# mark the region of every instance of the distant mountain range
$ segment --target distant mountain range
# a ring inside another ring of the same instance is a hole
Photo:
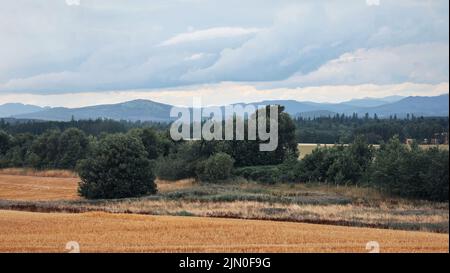
[[[41,111],[24,114],[12,115],[12,117],[22,119],[50,120],[57,121],[68,121],[73,118],[79,120],[102,118],[117,120],[142,121],[155,121],[160,122],[169,121],[171,105],[164,104],[146,100],[135,100],[123,103],[102,105],[78,108],[66,108],[60,107],[45,109]]]
[[[372,116],[376,114],[381,118],[387,118],[394,115],[400,117],[404,117],[408,114],[413,114],[417,116],[449,116],[449,95],[445,94],[440,96],[430,97],[401,97],[397,96],[382,98],[368,98],[353,100],[341,103],[325,103],[303,102],[292,100],[274,100],[251,103],[249,104],[257,106],[277,104],[285,106],[286,112],[293,116],[311,117],[330,116],[337,114],[342,114],[351,115],[355,113],[362,116],[368,113]],[[61,107],[51,108],[42,108],[37,106],[18,104],[20,103],[0,105],[0,117],[4,117],[20,119],[48,120],[61,121],[68,121],[72,119],[88,119],[105,118],[117,120],[142,121],[152,121],[161,122],[170,121],[170,110],[172,106],[167,104],[159,103],[148,100],[135,100],[123,103],[76,108],[65,108]]]
[[[38,106],[21,104],[22,103],[7,103],[9,104],[0,105],[0,117],[9,117],[17,115],[35,113],[43,110],[45,109]]]

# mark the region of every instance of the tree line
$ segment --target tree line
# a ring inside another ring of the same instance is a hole
[[[0,167],[26,167],[40,169],[71,169],[77,171],[82,181],[79,190],[80,194],[88,198],[120,198],[156,193],[155,177],[170,180],[195,178],[203,182],[225,182],[234,177],[240,177],[265,183],[275,183],[279,182],[300,183],[318,182],[340,185],[354,184],[375,187],[389,194],[411,198],[444,201],[448,200],[448,151],[433,149],[423,150],[415,143],[409,147],[402,143],[407,131],[422,137],[429,132],[448,129],[448,118],[435,118],[431,119],[413,118],[406,120],[390,119],[384,120],[350,117],[342,117],[311,119],[292,119],[281,106],[279,110],[279,146],[274,152],[259,152],[260,141],[174,141],[170,138],[167,125],[160,124],[117,122],[109,120],[58,122],[32,122],[16,124],[1,123],[0,138]],[[299,132],[305,130],[304,125],[311,130],[316,127],[333,134],[335,129],[348,131],[340,136],[350,136],[351,145],[340,145],[330,148],[318,148],[299,162],[297,146]],[[374,149],[368,137],[372,133],[381,137],[376,141],[382,145],[379,149]],[[382,127],[388,128],[385,136]],[[40,131],[39,124],[47,130]]]
[[[300,143],[320,143],[324,144],[345,143],[351,143],[359,136],[363,135],[366,141],[370,144],[380,144],[385,143],[396,135],[403,143],[407,138],[416,140],[421,142],[425,139],[432,139],[436,133],[449,132],[449,121],[448,117],[416,117],[413,115],[409,115],[404,119],[399,119],[394,116],[388,119],[380,119],[376,116],[370,117],[367,115],[363,117],[359,117],[355,114],[351,116],[341,115],[338,114],[331,117],[305,118],[300,117],[293,119],[296,126],[296,140]]]

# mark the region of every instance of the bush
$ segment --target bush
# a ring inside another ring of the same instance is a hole
[[[410,198],[431,200],[438,201],[449,201],[449,168],[448,163],[449,159],[449,155],[448,151],[441,151],[437,149],[423,150],[416,145],[413,145],[410,150],[400,142],[398,138],[393,138],[388,144],[383,146],[377,154],[373,163],[367,174],[369,184],[394,195]]]
[[[194,173],[193,168],[190,163],[185,160],[174,155],[170,155],[167,157],[162,157],[158,159],[156,164],[155,171],[157,177],[161,179],[174,181],[177,180],[193,177]]]
[[[106,199],[134,197],[156,193],[156,185],[154,182],[154,175],[151,161],[147,158],[147,154],[144,146],[138,138],[127,135],[109,135],[94,145],[92,153],[86,160],[82,160],[78,166],[78,170],[81,181],[79,187],[79,194],[90,199]]]
[[[234,175],[243,177],[246,179],[264,183],[273,184],[277,182],[281,181],[281,172],[279,166],[273,165],[269,166],[258,166],[246,167],[240,168],[235,170]]]
[[[196,167],[199,161],[203,159],[199,151],[198,143],[194,142],[183,142],[178,144],[176,148],[176,152],[164,157],[160,157],[157,161],[156,166],[156,173],[157,177],[162,179],[169,180],[176,180],[195,177],[196,175]]]
[[[369,146],[361,137],[357,137],[353,143],[349,146],[338,146],[330,148],[318,148],[314,150],[312,154],[308,155],[302,160],[298,166],[297,174],[300,180],[308,182],[312,181],[317,182],[325,182],[337,184],[345,184],[350,183],[354,184],[359,183],[369,167],[373,159],[374,152],[373,147]]]
[[[328,180],[327,173],[335,161],[341,148],[316,148],[312,153],[304,157],[300,163],[298,167],[299,179],[305,182],[325,182]]]
[[[217,153],[206,160],[199,162],[197,166],[197,176],[201,181],[212,182],[210,181],[225,180],[230,178],[232,173],[234,162],[233,158],[229,155],[225,153]]]

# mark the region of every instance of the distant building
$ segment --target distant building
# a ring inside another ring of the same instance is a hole
[[[438,145],[440,144],[447,145],[449,144],[448,139],[448,134],[447,132],[443,132],[441,133],[436,133],[434,134],[434,138],[431,139],[431,144]]]
[[[405,142],[405,144],[410,145],[412,145],[414,141],[414,139],[407,138]]]

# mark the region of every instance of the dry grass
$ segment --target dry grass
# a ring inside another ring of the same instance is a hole
[[[24,176],[43,177],[47,177],[68,178],[78,178],[78,176],[75,172],[68,170],[44,170],[42,171],[33,169],[21,168],[6,168],[4,169],[0,169],[0,175],[15,175]]]
[[[164,200],[130,199],[130,200],[77,203],[43,203],[39,204],[15,203],[10,203],[4,206],[0,202],[0,208],[6,208],[46,212],[72,212],[103,211],[113,213],[123,213],[157,215],[191,216],[270,220],[327,224],[349,226],[370,227],[405,230],[416,230],[432,232],[448,233],[449,225],[448,207],[440,207],[432,205],[426,206],[400,205],[396,206],[370,207],[362,205],[304,205],[239,201],[229,202],[199,202]]]
[[[47,200],[45,201],[54,200],[72,200],[79,199],[77,192],[79,178],[58,178],[54,177],[32,176],[9,175],[1,174],[0,177],[0,199],[13,200],[25,200],[30,201]]]
[[[186,189],[194,187],[195,183],[196,183],[194,179],[185,179],[177,181],[169,181],[163,180],[157,179],[159,180],[156,180],[158,191],[162,193],[171,192],[173,191]]]
[[[220,202],[215,203],[167,201],[138,201],[130,203],[122,203],[110,204],[108,207],[111,212],[132,212],[139,213],[154,212],[151,214],[190,215],[209,217],[225,217],[247,219],[257,219],[320,223],[359,226],[382,227],[396,229],[412,229],[414,225],[418,230],[429,231],[435,229],[439,225],[443,226],[441,232],[448,232],[448,225],[449,217],[444,210],[439,210],[431,207],[418,209],[411,206],[403,206],[388,208],[380,208],[351,205],[332,205],[328,206],[306,205],[269,204],[258,202],[234,202],[230,203]]]
[[[0,175],[0,209],[23,210],[45,212],[71,212],[102,211],[116,213],[127,213],[161,215],[177,215],[255,219],[301,222],[409,230],[416,230],[449,233],[449,203],[413,202],[401,199],[388,199],[378,192],[367,188],[351,187],[337,187],[321,184],[287,184],[265,185],[249,182],[238,182],[225,185],[199,184],[192,180],[183,180],[175,182],[157,181],[160,193],[155,196],[131,199],[105,201],[92,201],[84,200],[77,195],[78,178],[62,178],[9,175]],[[334,202],[343,199],[351,202]]]
[[[440,234],[331,226],[280,222],[186,217],[152,216],[113,214],[95,212],[79,214],[46,214],[26,212],[0,211],[0,252],[65,252],[66,242],[77,241],[80,245],[81,252],[366,252],[366,243],[370,241],[379,241],[381,252],[448,252],[449,235]]]

